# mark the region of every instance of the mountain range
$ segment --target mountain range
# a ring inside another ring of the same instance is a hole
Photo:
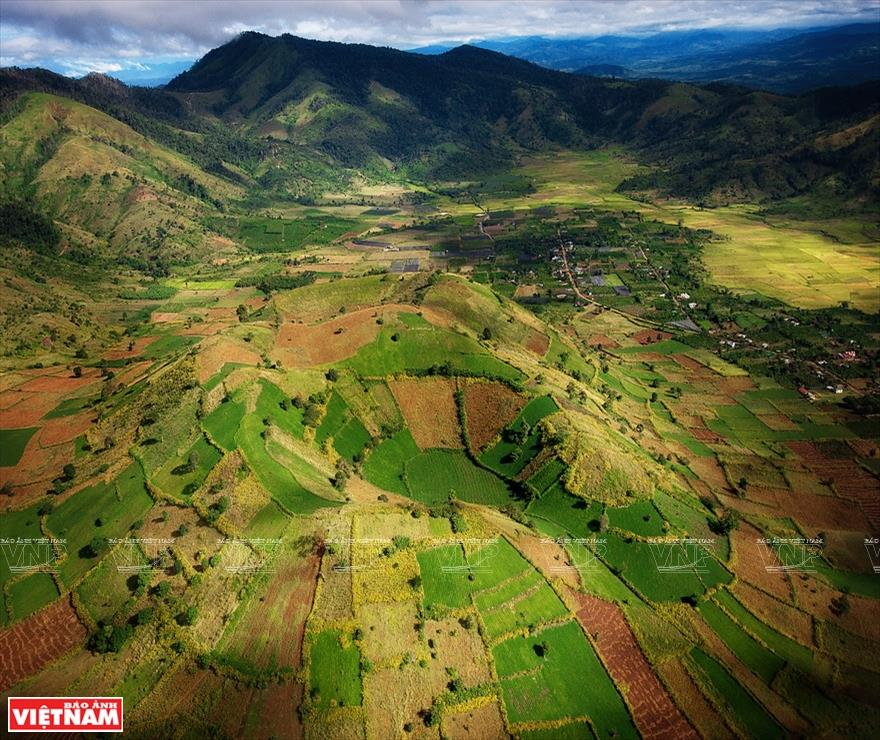
[[[880,57],[880,23],[862,23],[825,28],[758,30],[721,29],[673,31],[647,35],[612,35],[563,39],[540,36],[476,41],[473,45],[521,58],[552,69],[631,79],[657,78],[693,82],[724,82],[782,93],[801,93],[823,86],[856,84],[876,78]],[[444,53],[454,46],[435,45],[412,50],[424,54]]]
[[[212,51],[162,89],[131,87],[97,73],[76,81],[44,70],[8,68],[0,71],[3,136],[3,198],[35,197],[55,218],[63,207],[59,185],[46,174],[78,136],[79,149],[65,167],[95,179],[104,177],[120,156],[142,160],[141,171],[155,173],[156,151],[168,152],[158,161],[175,164],[158,179],[185,194],[185,201],[217,209],[232,198],[257,205],[270,199],[310,200],[338,190],[357,178],[376,181],[465,179],[504,169],[523,154],[551,149],[624,146],[648,168],[620,187],[709,203],[767,200],[821,194],[827,207],[852,210],[876,207],[880,180],[880,83],[868,82],[856,87],[822,89],[794,97],[721,84],[701,85],[655,80],[618,80],[560,72],[486,49],[464,46],[433,56],[362,45],[351,45],[248,32]]]

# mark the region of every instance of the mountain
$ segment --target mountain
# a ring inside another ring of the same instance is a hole
[[[645,63],[633,65],[631,74],[659,76],[663,78],[698,82],[723,81],[781,92],[798,93],[824,86],[857,84],[880,77],[880,24],[855,24],[846,26],[800,34],[784,39],[751,43],[734,48],[682,56],[650,65]]]
[[[880,23],[863,23],[827,28],[756,30],[715,29],[666,32],[648,35],[616,35],[563,39],[540,36],[476,41],[473,45],[524,59],[549,68],[591,75],[611,65],[616,68],[611,76],[633,79],[658,78],[681,81],[700,82],[724,81],[751,87],[786,93],[798,93],[824,86],[857,84],[877,78],[880,65]],[[442,53],[451,47],[436,45],[411,50],[423,54]]]
[[[4,70],[0,75],[6,117],[22,92],[41,91],[67,97],[101,110],[157,144],[179,153],[230,185],[243,186],[254,203],[266,198],[307,198],[343,187],[352,176],[384,181],[401,177],[438,180],[467,178],[506,168],[520,154],[556,148],[593,148],[610,144],[626,146],[654,169],[623,186],[706,201],[768,200],[818,191],[857,204],[877,197],[878,84],[870,82],[858,88],[821,90],[795,98],[725,85],[702,86],[655,80],[612,80],[559,72],[489,50],[465,45],[432,57],[385,48],[314,41],[287,35],[273,38],[251,31],[212,51],[162,89],[133,88],[97,74],[75,81],[41,70]]]

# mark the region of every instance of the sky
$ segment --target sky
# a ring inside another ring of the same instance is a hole
[[[820,26],[880,19],[880,0],[1,0],[0,5],[0,66],[43,66],[74,77],[94,71],[121,76],[158,76],[197,58],[247,29],[274,35],[289,33],[309,38],[409,48],[433,44],[533,35],[569,37],[706,28],[769,28]]]

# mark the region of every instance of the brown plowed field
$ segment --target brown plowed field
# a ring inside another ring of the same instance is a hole
[[[571,595],[580,606],[576,616],[587,633],[591,636],[602,659],[615,683],[621,687],[629,705],[634,721],[640,732],[645,738],[668,738],[672,740],[683,738],[697,739],[698,735],[669,696],[639,647],[621,611],[616,605],[587,594],[572,591]]]
[[[479,451],[495,438],[505,426],[515,419],[525,404],[525,399],[505,385],[499,383],[478,381],[464,385],[464,405],[467,421],[467,430],[470,443],[475,451]]]
[[[25,678],[35,673],[48,663],[62,655],[86,638],[86,631],[80,622],[68,598],[63,598],[0,633],[0,691],[4,691]]]
[[[529,334],[524,344],[527,349],[539,356],[544,356],[549,348],[550,344],[549,336],[535,330],[530,330]]]
[[[103,356],[104,359],[111,360],[123,359],[137,357],[152,343],[158,339],[158,336],[145,336],[132,340],[133,347],[130,351],[128,348],[130,342],[126,341],[106,352]]]
[[[420,449],[437,448],[463,448],[454,393],[456,386],[454,381],[440,378],[429,379],[411,379],[391,380],[388,384],[403,415],[414,440]]]
[[[95,415],[93,411],[86,410],[75,415],[46,420],[37,436],[40,445],[45,447],[71,441],[88,430],[91,425]]]

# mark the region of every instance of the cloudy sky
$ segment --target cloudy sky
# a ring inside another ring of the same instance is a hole
[[[246,29],[275,35],[286,32],[311,38],[410,48],[429,44],[534,35],[566,37],[713,27],[769,28],[824,25],[880,19],[880,0],[2,0],[0,7],[0,65],[44,66],[66,74],[81,75],[91,71],[115,73],[125,70],[159,70],[163,63],[194,59]]]

